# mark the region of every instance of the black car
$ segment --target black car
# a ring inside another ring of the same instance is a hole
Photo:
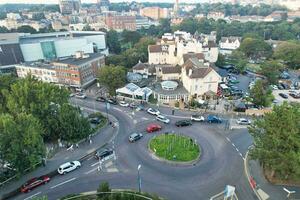
[[[89,123],[96,124],[100,124],[101,120],[100,118],[96,117],[95,118],[91,118],[89,121],[91,122]]]
[[[96,101],[102,102],[105,102],[107,100],[103,97],[98,97],[97,96]]]
[[[181,120],[179,121],[178,121],[174,124],[178,127],[187,126],[191,126],[192,125],[192,121],[190,120]]]
[[[111,104],[116,105],[118,104],[116,99],[110,98],[106,100],[108,101],[107,102]]]
[[[279,97],[280,96],[285,99],[288,99],[288,95],[283,93],[279,93]]]
[[[103,159],[108,156],[112,155],[114,153],[112,149],[103,149],[105,150],[100,150],[96,151],[95,156],[96,159],[101,159],[99,160]]]

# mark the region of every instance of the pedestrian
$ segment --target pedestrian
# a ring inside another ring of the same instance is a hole
[[[76,144],[76,148],[79,148],[79,146],[77,142]]]

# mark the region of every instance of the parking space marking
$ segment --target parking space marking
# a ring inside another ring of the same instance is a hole
[[[57,187],[67,183],[75,180],[76,178],[75,177],[73,178],[63,182],[51,187],[51,189],[53,189]]]
[[[36,196],[42,193],[40,192],[38,192],[34,194],[24,199],[24,200],[28,200],[31,199]]]
[[[99,169],[98,168],[98,167],[95,168],[84,173],[86,174],[86,175],[91,173]]]
[[[93,164],[90,166],[93,167],[99,164],[99,162],[97,162]]]

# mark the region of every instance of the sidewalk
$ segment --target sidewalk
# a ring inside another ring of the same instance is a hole
[[[248,171],[248,176],[246,171],[246,173],[249,183],[257,197],[261,200],[282,200],[289,199],[293,200],[300,199],[300,188],[298,187],[293,187],[277,185],[274,185],[268,182],[265,178],[263,174],[263,171],[258,161],[254,160],[247,160],[249,161],[245,161],[245,170]],[[296,193],[291,195],[290,198],[287,198],[287,192],[283,191],[283,187],[286,188],[291,191],[296,191]]]
[[[62,163],[74,160],[78,160],[83,157],[109,142],[112,138],[117,129],[113,129],[111,126],[107,125],[107,126],[99,130],[99,133],[91,137],[92,142],[90,145],[89,141],[79,144],[79,148],[74,147],[74,150],[68,150],[64,147],[59,149],[59,150],[51,159],[47,160],[46,166],[44,168],[43,166],[39,167],[33,171],[23,176],[19,179],[16,179],[8,183],[0,188],[0,198],[1,200],[3,195],[15,190],[31,178],[40,176],[51,172],[57,169]],[[112,118],[112,116],[109,117]]]

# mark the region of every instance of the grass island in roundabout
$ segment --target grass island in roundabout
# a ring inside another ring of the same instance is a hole
[[[200,146],[196,143],[198,142],[187,136],[179,134],[169,133],[165,133],[156,136],[152,138],[149,142],[149,147],[158,158],[174,162],[191,162],[199,159],[201,152]]]

